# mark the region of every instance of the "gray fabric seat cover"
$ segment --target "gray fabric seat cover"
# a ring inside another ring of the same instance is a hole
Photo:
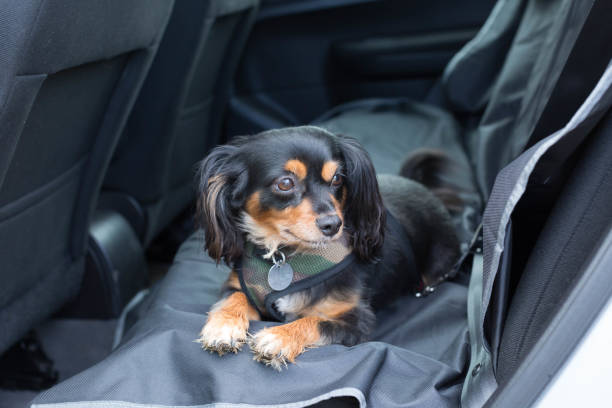
[[[56,311],[78,291],[83,273],[88,226],[106,167],[163,31],[173,2],[161,0],[136,0],[128,2],[121,0],[0,0],[0,354],[30,328]]]
[[[469,168],[469,161],[463,148],[457,143],[461,128],[459,124],[450,113],[431,105],[423,104],[408,100],[377,100],[373,99],[340,107],[341,114],[319,124],[332,132],[352,136],[358,139],[373,159],[377,173],[386,173],[395,174],[399,172],[401,163],[407,153],[421,147],[439,148],[444,146],[453,158]]]
[[[40,395],[32,406],[53,407],[89,406],[82,401],[112,402],[115,407],[134,407],[150,404],[154,406],[209,406],[214,403],[241,404],[287,404],[292,407],[300,407],[334,396],[352,396],[363,405],[378,407],[400,406],[458,407],[460,398],[468,361],[466,287],[456,283],[445,283],[432,295],[424,299],[405,297],[378,313],[378,324],[371,341],[350,348],[334,345],[309,350],[284,372],[278,373],[253,361],[248,350],[221,358],[204,352],[193,342],[205,320],[205,313],[217,297],[219,288],[227,273],[227,268],[216,267],[203,251],[202,237],[195,234],[182,246],[169,273],[153,297],[147,313],[132,329],[117,350],[103,362]],[[462,130],[442,105],[462,102],[461,111],[482,110],[491,98],[492,86],[480,85],[471,92],[459,93],[435,107],[399,100],[373,104],[367,101],[350,105],[351,110],[340,108],[322,120],[334,131],[348,134],[361,140],[371,151],[377,170],[393,171],[399,167],[397,146],[411,148],[436,140],[431,146],[446,148],[459,160],[466,160],[469,150],[464,148],[465,126]],[[464,76],[473,71],[498,84],[500,73],[494,68],[469,68],[469,64],[478,64],[482,49],[511,46],[535,50],[531,57],[538,58],[542,44],[537,40],[511,43],[520,18],[505,12],[521,13],[523,6],[515,6],[512,1],[500,1],[488,23],[482,28],[498,39],[491,43],[488,35],[478,36],[466,49],[465,62],[456,61],[449,66],[452,72],[467,64],[457,81],[477,80]],[[581,14],[568,12],[568,4],[590,6],[584,2],[564,0],[556,1],[528,0],[538,6],[526,18],[540,19],[547,12],[550,20],[559,19],[566,22],[564,29],[574,33]],[[551,27],[545,24],[532,27],[532,36]],[[253,322],[251,332],[274,323]],[[359,127],[345,114],[359,116]],[[516,72],[524,82],[530,82],[526,73]],[[553,12],[546,4],[563,5]],[[513,117],[501,115],[502,124]],[[537,97],[546,98],[546,92],[536,92]],[[488,61],[503,67],[495,57]],[[377,122],[378,130],[367,124]],[[422,136],[419,131],[433,133]],[[417,142],[403,140],[414,137]],[[446,90],[456,89],[446,84]],[[506,55],[500,51],[492,55]],[[393,112],[392,106],[401,108]]]
[[[146,315],[135,325],[119,347],[106,360],[40,395],[33,404],[38,407],[53,407],[55,402],[64,407],[89,406],[82,401],[114,401],[114,407],[134,407],[149,403],[153,406],[205,406],[214,402],[262,404],[280,404],[321,399],[342,395],[352,396],[369,406],[436,407],[457,407],[467,355],[465,303],[466,287],[447,282],[433,295],[423,299],[404,297],[380,313],[380,321],[371,341],[351,348],[335,345],[310,350],[298,357],[296,364],[279,373],[252,360],[252,353],[246,347],[236,355],[220,356],[203,351],[194,341],[205,321],[207,309],[218,299],[219,288],[229,272],[227,268],[218,266],[203,252],[203,236],[197,232],[183,244],[170,271],[155,294]],[[250,329],[251,333],[275,323],[253,322]],[[307,406],[306,402],[290,406]]]
[[[387,157],[397,158],[420,146],[435,147],[448,152],[451,157],[462,163],[469,157],[474,173],[473,177],[467,176],[464,181],[476,187],[487,197],[497,172],[522,151],[545,106],[591,6],[592,1],[560,0],[529,0],[525,1],[499,0],[481,31],[448,63],[439,86],[434,88],[425,103],[389,100],[354,102],[338,107],[315,121],[319,125],[332,131],[353,136],[369,147],[380,153],[381,161],[375,163],[377,168],[394,171],[398,165],[385,163]],[[461,125],[453,120],[461,116]]]
[[[538,142],[505,167],[498,175],[483,217],[483,249],[479,268],[475,268],[471,277],[468,303],[477,306],[469,309],[470,338],[473,338],[470,371],[478,366],[477,375],[466,376],[462,399],[463,407],[481,407],[496,389],[499,380],[507,380],[508,371],[512,371],[539,337],[538,331],[550,322],[551,316],[564,309],[558,307],[559,298],[572,289],[572,282],[580,272],[588,255],[598,244],[598,238],[609,226],[608,208],[604,208],[610,194],[609,172],[609,114],[612,103],[612,60],[603,75],[588,97],[564,127]],[[557,200],[550,211],[540,208],[525,221],[534,222],[545,221],[523,270],[512,270],[513,274],[521,274],[516,292],[509,306],[506,325],[503,330],[496,369],[491,353],[497,345],[488,343],[488,338],[476,335],[477,327],[483,328],[486,315],[494,303],[496,278],[504,272],[509,273],[513,263],[512,259],[513,251],[508,249],[508,243],[515,237],[508,232],[523,198],[533,193],[547,201],[543,192],[554,195]],[[554,186],[556,179],[566,179],[559,196],[547,186],[550,180]],[[575,152],[579,155],[575,168],[568,156]],[[542,384],[552,377],[544,376],[533,381]],[[543,247],[551,244],[558,247],[542,251]],[[529,406],[526,402],[516,406]]]
[[[568,293],[574,286],[589,255],[612,225],[612,160],[612,113],[608,112],[601,120],[597,128],[590,137],[579,160],[546,223],[530,256],[513,298],[504,327],[504,333],[501,341],[497,372],[498,383],[502,383],[507,380],[531,349],[549,323],[551,318],[560,308]]]
[[[229,95],[231,82],[252,23],[258,0],[185,0],[176,2],[163,39],[106,174],[103,187],[105,191],[103,205],[120,212],[129,220],[145,244],[149,243],[164,227],[194,200],[193,180],[195,165],[211,147],[218,144],[223,115]],[[125,200],[136,200],[140,210],[137,217],[132,211],[125,211]],[[109,199],[108,191],[115,195]]]

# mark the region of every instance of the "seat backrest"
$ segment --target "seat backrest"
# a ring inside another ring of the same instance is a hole
[[[519,361],[546,340],[549,351],[552,339],[540,335],[551,320],[563,319],[569,309],[587,311],[564,301],[578,295],[572,285],[579,280],[575,288],[581,287],[588,275],[595,271],[605,277],[606,268],[594,267],[592,259],[585,261],[598,246],[603,231],[610,228],[612,216],[612,181],[610,177],[612,149],[609,136],[612,129],[612,61],[608,55],[608,66],[586,99],[564,126],[532,146],[500,171],[483,215],[481,234],[474,241],[470,282],[468,293],[468,325],[470,340],[470,362],[462,393],[462,407],[481,407],[498,389],[498,384],[512,374]],[[546,384],[549,378],[541,370],[527,387],[533,391]],[[577,333],[570,341],[566,326],[564,330],[565,352],[569,353],[579,339]],[[533,399],[534,393],[527,395],[518,393],[523,400],[516,406],[529,406],[528,399]],[[558,367],[548,365],[545,372],[549,374]],[[512,376],[511,384],[522,376]],[[594,313],[583,317],[593,318]],[[608,300],[600,297],[598,302]]]
[[[127,200],[141,209],[124,213],[146,244],[193,200],[193,179],[195,163],[201,159],[209,148],[219,143],[221,121],[229,96],[231,81],[254,17],[258,0],[183,0],[176,3],[165,35],[111,164],[104,183],[105,195],[104,205],[122,212]]]
[[[513,251],[512,274],[518,282],[511,284],[513,292],[501,338],[497,363],[497,378],[500,385],[510,377],[540,337],[574,286],[586,261],[598,243],[612,226],[612,111],[609,111],[570,162],[563,163],[566,169],[573,168],[549,215],[540,208],[543,200],[527,197],[524,210],[517,214],[514,223],[514,241],[529,240],[531,235],[537,237],[525,263],[519,262],[515,265],[514,258],[522,256],[516,245]],[[535,230],[536,218],[546,219],[541,231]],[[531,211],[531,220],[521,216]]]
[[[475,37],[466,44],[449,62],[444,71],[441,82],[444,94],[444,101],[449,110],[460,113],[475,114],[481,113],[489,101],[491,89],[498,76],[513,40],[522,17],[526,0],[498,0],[489,16]]]
[[[542,113],[593,4],[594,0],[500,0],[480,33],[449,64],[445,72],[442,84],[448,102],[452,110],[477,116],[476,124],[467,132],[465,142],[476,171],[478,186],[487,198],[498,171],[522,152]],[[598,57],[597,50],[593,50],[593,58]]]
[[[17,340],[29,329],[59,308],[78,291],[83,271],[88,226],[106,167],[151,61],[174,2],[165,0],[0,0],[0,337],[0,353]]]
[[[498,275],[494,284],[489,313],[484,323],[488,332],[490,348],[494,361],[498,358],[507,305],[522,281],[539,282],[538,279],[557,279],[540,272],[547,266],[541,263],[535,269],[539,272],[527,271],[538,276],[523,279],[522,274],[534,253],[533,248],[545,244],[538,241],[546,223],[555,222],[548,219],[548,214],[554,214],[553,205],[559,212],[564,205],[569,205],[565,211],[571,210],[580,213],[583,203],[572,203],[576,196],[557,198],[578,156],[578,152],[563,163],[562,168],[549,175],[545,187],[533,187],[535,191],[525,196],[514,213],[510,235],[515,238],[506,240],[510,247],[505,250],[512,255],[507,273]],[[564,126],[585,101],[606,72],[612,57],[612,45],[609,40],[612,30],[612,26],[606,23],[612,19],[612,3],[597,0],[593,5],[543,112],[529,139],[529,146],[533,145]],[[542,328],[543,317],[538,317],[539,323],[525,322],[525,316],[516,311],[525,311],[524,306],[531,308],[529,315],[533,317],[539,314],[551,316],[552,311],[541,312],[538,305],[557,304],[562,291],[557,288],[549,293],[541,292],[537,287],[520,291],[510,322],[515,326],[524,325],[523,329],[532,325]],[[506,361],[501,376],[507,376],[510,370],[508,360],[521,359],[525,350],[524,339],[529,339],[527,343],[533,343],[540,333],[524,331],[516,327],[506,332],[504,357]],[[593,192],[585,188],[598,177],[580,185],[586,198]],[[554,230],[554,239],[563,239],[562,231]],[[576,277],[566,276],[560,280],[569,282]],[[537,263],[547,258],[538,253]],[[594,236],[589,238],[597,237],[597,228],[593,228]],[[577,270],[573,269],[565,272],[575,274]],[[574,259],[580,259],[579,255],[574,255]],[[572,222],[565,222],[568,228]],[[570,187],[565,187],[567,195]],[[576,250],[578,245],[571,243]],[[520,296],[527,296],[526,301]],[[586,67],[584,61],[589,61]],[[535,286],[545,286],[549,283]]]

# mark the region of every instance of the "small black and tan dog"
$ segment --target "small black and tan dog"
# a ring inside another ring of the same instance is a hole
[[[224,288],[223,298],[212,307],[198,340],[205,349],[220,353],[237,352],[247,341],[257,360],[279,369],[308,348],[333,343],[353,345],[365,340],[374,324],[374,311],[400,295],[437,282],[451,270],[459,254],[459,246],[449,214],[443,202],[451,206],[457,203],[452,192],[442,190],[441,199],[422,184],[411,179],[431,179],[428,169],[441,169],[445,158],[434,153],[422,152],[411,157],[404,164],[401,176],[377,176],[367,152],[353,138],[332,134],[318,127],[305,126],[267,131],[254,136],[238,138],[213,150],[200,165],[199,216],[205,232],[205,245],[211,258],[227,263],[232,269]],[[258,320],[263,317],[289,322],[264,329],[253,335],[248,334],[249,320]]]

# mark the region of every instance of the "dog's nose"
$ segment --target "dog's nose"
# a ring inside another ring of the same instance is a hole
[[[321,216],[316,219],[316,224],[321,231],[325,236],[332,236],[336,234],[339,230],[342,225],[342,220],[336,215],[324,215],[326,216]]]

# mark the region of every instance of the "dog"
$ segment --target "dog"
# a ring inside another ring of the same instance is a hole
[[[439,282],[450,272],[459,255],[459,244],[449,213],[442,200],[417,180],[426,181],[434,178],[426,169],[441,171],[446,158],[425,150],[410,157],[402,167],[401,175],[386,175],[377,177],[370,156],[354,138],[333,134],[314,125],[266,131],[254,136],[236,138],[228,144],[215,148],[201,163],[198,170],[199,184],[198,217],[205,232],[205,248],[217,263],[223,261],[232,268],[223,288],[223,296],[211,309],[197,341],[207,350],[221,355],[239,350],[247,342],[258,361],[279,370],[309,348],[335,343],[351,346],[366,340],[375,322],[375,311],[399,296]],[[286,323],[264,329],[252,335],[248,333],[249,321],[272,318]],[[458,200],[448,189],[438,189],[449,208],[456,207]],[[324,270],[312,272],[308,269],[321,263]]]

